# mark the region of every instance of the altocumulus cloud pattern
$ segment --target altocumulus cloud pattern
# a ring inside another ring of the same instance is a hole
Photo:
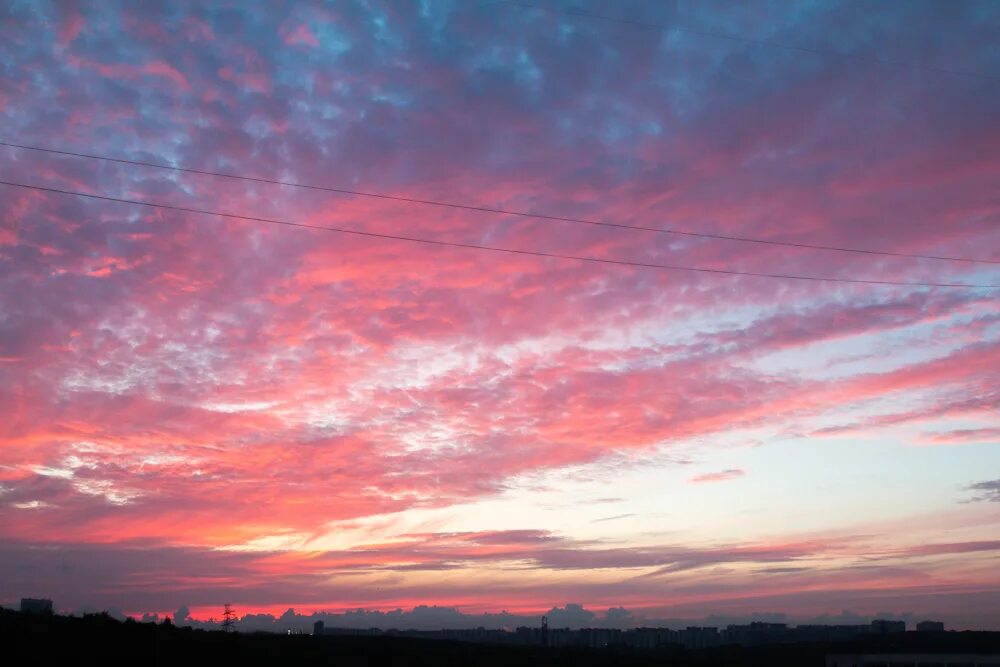
[[[933,614],[960,628],[998,625],[996,469],[1000,461],[1000,322],[996,288],[935,288],[933,284],[997,285],[1000,254],[996,185],[1000,172],[999,6],[992,2],[821,3],[740,5],[735,3],[465,3],[432,1],[281,4],[18,2],[0,7],[0,142],[395,196],[380,199],[0,146],[0,179],[51,190],[0,187],[0,583],[6,597],[52,596],[61,609],[92,607],[209,617],[227,600],[243,612],[387,610],[434,603],[472,614],[611,609],[635,619],[782,610],[794,616],[891,611]],[[179,211],[197,208],[365,232],[370,236],[332,235]],[[642,264],[907,284],[876,285],[648,270]],[[616,223],[604,226],[413,203],[406,198]],[[168,210],[62,195],[52,190],[164,204]],[[473,252],[467,245],[513,248],[551,256]],[[433,239],[449,247],[390,242],[387,235]],[[624,229],[614,225],[694,231],[694,237]],[[803,246],[870,249],[896,257]],[[570,261],[556,255],[598,258],[616,264]]]

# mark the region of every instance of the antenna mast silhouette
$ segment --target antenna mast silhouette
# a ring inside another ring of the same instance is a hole
[[[231,632],[234,630],[234,626],[236,619],[236,614],[229,603],[224,604],[224,611],[223,615],[222,628],[224,632]]]

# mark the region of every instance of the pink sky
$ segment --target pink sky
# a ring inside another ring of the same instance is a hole
[[[859,285],[664,271],[346,236],[0,186],[0,584],[9,605],[22,596],[50,596],[61,609],[114,607],[138,614],[188,606],[198,617],[228,601],[247,611],[384,609],[435,603],[468,611],[538,612],[572,601],[600,611],[621,605],[646,618],[782,612],[799,619],[850,611],[925,614],[961,627],[1000,627],[1000,312],[996,290]],[[27,3],[0,9],[0,141],[405,197],[774,241],[978,259],[967,262],[880,256],[668,235],[422,205],[176,172],[0,147],[0,181],[386,234],[642,263],[894,282],[1000,284],[1000,89],[995,37],[1000,11],[990,3],[801,4],[656,3],[614,8],[646,28],[495,3],[476,7],[436,1],[425,3],[338,3],[335,9],[194,5]]]

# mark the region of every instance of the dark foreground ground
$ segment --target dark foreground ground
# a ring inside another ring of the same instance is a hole
[[[235,666],[266,665],[396,666],[521,665],[542,665],[558,667],[615,666],[768,666],[821,667],[828,652],[995,652],[1000,650],[1000,633],[945,633],[938,635],[911,633],[867,639],[862,642],[830,644],[787,644],[753,647],[725,647],[686,651],[680,648],[639,649],[546,649],[539,647],[493,645],[406,638],[222,633],[131,622],[119,622],[101,614],[79,618],[29,615],[0,609],[0,646],[5,664],[22,665],[88,664],[102,667],[110,665],[168,665],[185,667],[204,664]]]

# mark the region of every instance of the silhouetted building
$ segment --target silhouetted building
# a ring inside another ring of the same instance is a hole
[[[578,633],[567,628],[558,628],[554,629],[550,628],[548,631],[548,641],[547,646],[555,648],[562,648],[577,645],[579,641]]]
[[[688,649],[698,649],[716,646],[720,644],[720,636],[716,627],[706,627],[690,626],[678,632],[678,638],[681,645]]]
[[[637,628],[625,632],[622,637],[623,643],[634,648],[651,649],[669,645],[674,643],[671,638],[671,634],[675,632],[665,628]]]
[[[646,649],[665,648],[696,650],[728,645],[759,646],[778,644],[865,641],[878,641],[881,636],[905,633],[905,621],[879,619],[864,625],[808,625],[789,626],[783,623],[756,622],[730,625],[720,632],[717,628],[691,626],[678,630],[663,627],[626,629],[596,628],[549,628],[546,618],[539,627],[519,626],[515,630],[476,628],[429,630],[326,627],[323,621],[317,620],[312,627],[315,636],[384,636],[494,644],[547,646],[555,648],[594,648],[628,647]],[[923,632],[943,632],[944,624],[932,621],[917,623],[917,630]],[[889,638],[894,645],[903,637]],[[910,639],[920,639],[910,632]],[[979,645],[970,650],[984,650]],[[876,663],[859,663],[853,667]],[[951,645],[941,650],[954,650]]]
[[[943,632],[945,629],[943,622],[925,620],[917,623],[915,628],[919,632]]]
[[[898,621],[892,620],[878,619],[871,622],[872,631],[877,634],[885,634],[905,632],[906,628],[905,621]]]
[[[616,629],[594,628],[581,629],[578,633],[579,644],[588,648],[607,648],[607,647],[621,644],[621,630]]]
[[[795,641],[850,641],[873,634],[872,625],[839,625],[805,624],[794,627]]]
[[[729,625],[722,633],[722,641],[726,643],[750,646],[787,641],[793,638],[787,625],[783,623],[752,622],[748,625]]]
[[[1000,654],[837,654],[826,655],[826,667],[991,667],[1000,666]]]
[[[22,613],[43,614],[53,614],[53,602],[49,599],[22,598],[20,602],[20,610]]]

